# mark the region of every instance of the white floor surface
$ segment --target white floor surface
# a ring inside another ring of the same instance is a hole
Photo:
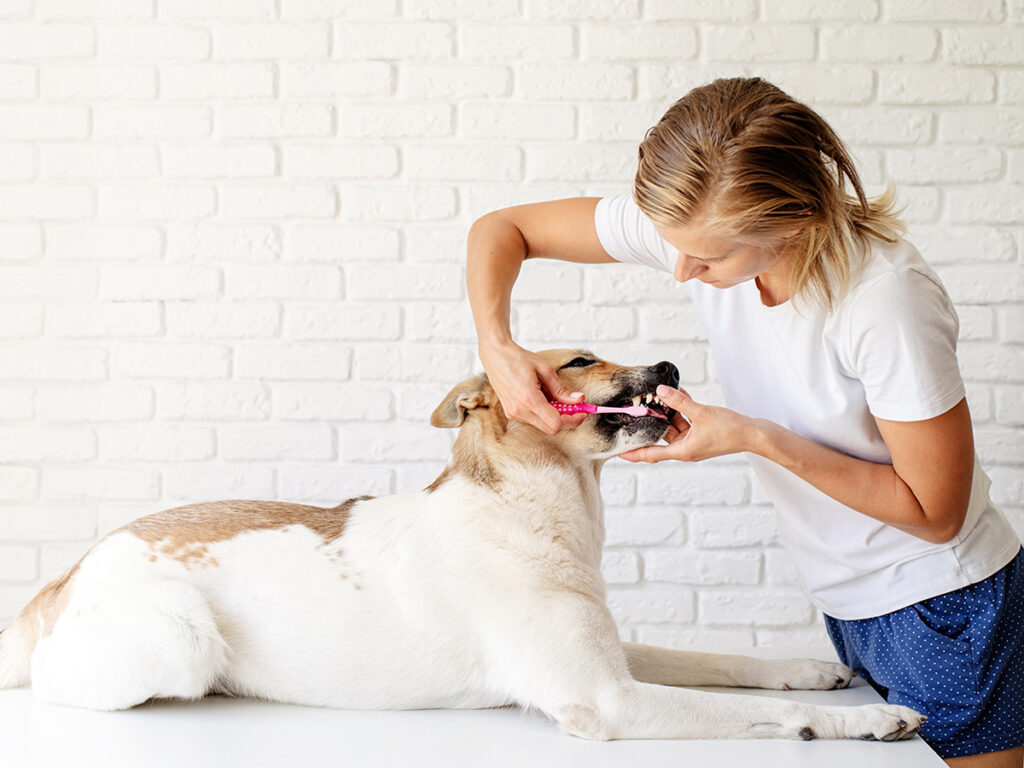
[[[430,710],[398,712],[342,711],[215,697],[197,703],[153,702],[123,713],[103,713],[34,703],[29,689],[0,691],[0,766],[7,768],[217,768],[279,766],[298,768],[370,766],[377,768],[400,766],[461,768],[467,766],[546,768],[674,767],[841,768],[938,768],[944,764],[918,737],[904,742],[735,740],[590,742],[563,735],[543,716],[514,709],[466,711]],[[859,678],[849,689],[824,692],[738,691],[822,704],[850,706],[881,701],[875,692]],[[795,654],[829,659],[826,653]],[[774,649],[762,655],[776,657],[784,656]]]

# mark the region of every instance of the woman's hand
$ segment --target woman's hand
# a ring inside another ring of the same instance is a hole
[[[695,403],[686,392],[661,385],[656,391],[661,400],[678,412],[665,436],[668,445],[646,447],[619,454],[628,461],[653,463],[669,459],[696,461],[746,450],[778,464],[830,497],[856,511],[932,543],[945,543],[957,536],[964,522],[969,504],[975,464],[970,414],[965,399],[939,417],[913,422],[875,420],[892,457],[892,464],[862,460],[814,442],[768,420],[746,417],[724,408]]]
[[[548,403],[550,398],[566,403],[576,403],[582,400],[584,394],[570,391],[559,379],[554,368],[542,358],[512,342],[500,345],[480,346],[479,353],[489,380],[496,392],[508,417],[514,420],[530,424],[548,434],[555,434],[562,429],[577,427],[588,417],[587,413],[563,415]]]
[[[677,412],[664,438],[668,444],[664,446],[650,446],[621,453],[620,457],[629,461],[654,463],[670,459],[682,461],[695,461],[748,450],[747,442],[754,420],[724,408],[696,403],[685,390],[679,390],[660,384],[657,389],[657,394],[662,401]]]

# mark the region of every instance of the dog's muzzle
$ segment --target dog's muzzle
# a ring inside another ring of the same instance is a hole
[[[670,421],[675,412],[657,397],[656,392],[657,386],[662,384],[676,388],[679,382],[679,371],[675,365],[667,361],[662,361],[644,369],[625,369],[613,380],[622,386],[622,390],[608,401],[598,404],[617,407],[627,407],[633,405],[645,405],[649,410],[658,412],[665,420]],[[607,423],[623,426],[643,421],[664,421],[656,415],[635,417],[624,414],[606,414],[601,417]]]

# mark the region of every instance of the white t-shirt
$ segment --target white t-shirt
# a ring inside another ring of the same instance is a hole
[[[910,243],[873,240],[852,287],[830,314],[824,308],[794,307],[792,301],[766,308],[753,281],[722,290],[693,279],[686,284],[701,316],[711,346],[726,404],[739,413],[772,421],[796,433],[851,456],[877,463],[891,463],[891,457],[872,416],[895,421],[920,421],[945,413],[965,396],[956,358],[957,315],[940,281]],[[853,619],[877,616],[984,579],[1008,563],[1021,547],[1014,530],[988,498],[990,481],[976,460],[968,514],[959,535],[947,543],[932,544],[860,513],[836,501],[774,462],[748,453],[748,457],[776,511],[781,536],[813,604],[834,618]],[[602,246],[616,261],[646,265],[672,274],[678,254],[627,195],[602,199],[597,206],[594,223]]]

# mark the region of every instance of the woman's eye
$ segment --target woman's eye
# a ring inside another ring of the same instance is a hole
[[[582,357],[577,357],[561,367],[561,369],[577,367],[587,367],[596,364],[595,360]]]

